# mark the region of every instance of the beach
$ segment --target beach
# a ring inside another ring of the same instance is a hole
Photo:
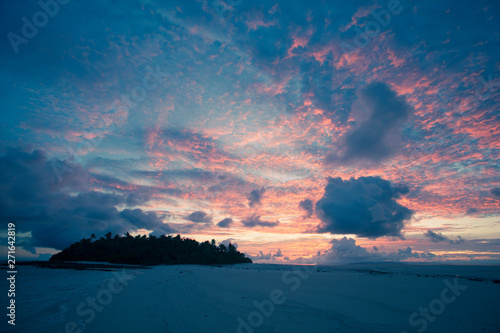
[[[500,306],[500,285],[496,279],[500,276],[499,266],[405,265],[371,264],[336,266],[319,266],[252,264],[240,264],[231,266],[176,265],[134,269],[123,268],[99,270],[52,269],[21,266],[17,275],[17,305],[16,326],[8,325],[7,331],[34,332],[294,332],[498,332],[500,328],[498,313]]]

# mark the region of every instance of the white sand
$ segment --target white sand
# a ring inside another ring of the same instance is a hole
[[[488,281],[472,281],[466,278],[454,279],[454,275],[489,279],[500,278],[500,268],[465,266],[390,266],[379,265],[347,266],[335,268],[309,267],[304,271],[292,266],[247,264],[230,267],[181,266],[159,266],[152,269],[128,270],[117,275],[109,272],[38,269],[27,267],[18,274],[19,301],[28,302],[29,306],[18,309],[17,329],[23,332],[65,332],[65,323],[75,321],[74,329],[68,323],[68,331],[103,332],[366,332],[417,332],[427,324],[425,332],[500,332],[500,285]],[[412,327],[408,318],[421,307],[428,308],[430,303],[434,310],[427,319],[417,313]],[[96,311],[87,300],[97,296],[104,305],[96,303]],[[467,288],[453,292],[444,281]],[[116,276],[134,276],[123,281],[121,287]],[[263,306],[260,312],[255,302]],[[388,273],[369,272],[370,269]]]

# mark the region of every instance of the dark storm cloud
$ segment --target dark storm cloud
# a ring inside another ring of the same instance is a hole
[[[173,232],[173,230],[164,224],[155,212],[145,212],[140,209],[124,209],[120,214],[121,217],[129,222],[138,228],[142,228],[155,231],[152,234],[159,235],[165,234]]]
[[[314,211],[314,206],[312,200],[308,199],[305,199],[299,202],[299,208],[302,208],[306,213],[306,217],[309,218],[313,215]]]
[[[227,228],[232,224],[233,220],[230,218],[224,218],[224,219],[218,222],[217,225],[218,226],[222,228]]]
[[[355,120],[355,124],[353,124],[353,129],[346,133],[338,148],[327,155],[325,162],[335,164],[350,164],[362,161],[366,161],[370,163],[378,163],[395,155],[401,145],[401,140],[402,130],[412,110],[403,97],[399,96],[385,83],[375,82],[359,90],[357,94],[358,98],[356,102],[352,105],[351,115]]]
[[[397,184],[393,184],[393,187],[394,191],[399,198],[399,195],[405,195],[409,193],[410,191],[409,187],[405,184],[399,183],[395,183]]]
[[[260,220],[260,216],[256,215],[252,215],[252,216],[246,218],[242,220],[243,225],[247,227],[251,227],[251,228],[256,226],[271,227],[277,226],[279,223],[279,221],[273,222],[266,221],[262,221]]]
[[[196,211],[192,213],[183,218],[186,220],[187,220],[198,223],[210,223],[212,220],[212,218],[206,213],[202,211]]]
[[[465,242],[465,239],[460,236],[457,236],[457,239],[452,239],[446,236],[445,236],[441,233],[437,233],[431,230],[427,230],[424,234],[424,236],[428,238],[433,242],[437,243],[442,242],[448,242],[451,244],[461,244]]]
[[[115,206],[134,202],[134,198],[117,194],[88,191],[89,173],[79,165],[64,161],[47,159],[44,153],[40,151],[26,152],[19,149],[9,149],[6,154],[0,157],[0,220],[5,222],[10,221],[15,221],[19,232],[31,232],[31,238],[23,240],[28,250],[34,247],[45,247],[62,249],[74,242],[86,237],[93,233],[102,234],[109,232],[121,234],[131,230],[144,229],[152,230],[157,233],[169,233],[173,231],[167,224],[163,224],[154,212],[145,212],[139,209],[119,211]]]
[[[376,177],[361,177],[357,179],[343,180],[339,178],[329,178],[323,197],[316,204],[316,214],[323,223],[317,228],[319,232],[338,234],[353,234],[363,237],[375,238],[383,236],[394,236],[402,238],[401,232],[405,222],[412,217],[413,211],[397,203],[396,199],[406,192],[406,188],[393,187],[389,181]]]
[[[261,204],[261,200],[265,191],[265,189],[263,186],[261,189],[257,189],[253,190],[247,195],[248,203],[249,207],[253,207]]]
[[[491,189],[490,192],[494,197],[500,199],[500,187],[495,187]]]
[[[423,234],[433,242],[442,242],[448,240],[448,238],[444,236],[440,233],[437,233],[431,230],[428,230]]]

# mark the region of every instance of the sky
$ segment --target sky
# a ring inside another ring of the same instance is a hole
[[[353,262],[392,261],[442,263],[500,264],[500,175],[499,171],[500,131],[500,3],[496,1],[271,1],[239,0],[165,1],[133,0],[115,1],[23,0],[0,3],[0,194],[1,246],[7,246],[7,223],[15,222],[18,257],[45,259],[79,239],[107,234],[180,235],[202,241],[233,242],[256,262],[335,264]]]

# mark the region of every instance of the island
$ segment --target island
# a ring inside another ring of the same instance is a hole
[[[174,237],[163,235],[158,237],[153,235],[148,236],[142,235],[133,236],[128,233],[123,236],[115,235],[114,238],[110,232],[97,240],[94,234],[89,238],[85,238],[71,245],[62,251],[52,256],[49,261],[82,261],[105,262],[120,264],[143,265],[160,265],[193,264],[206,265],[225,264],[252,263],[251,259],[236,250],[236,246],[231,243],[227,245],[221,244],[217,245],[215,240],[200,243],[194,239],[184,238],[179,235]]]

